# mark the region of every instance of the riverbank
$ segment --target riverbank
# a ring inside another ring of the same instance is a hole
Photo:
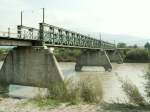
[[[7,54],[0,54],[0,61],[3,61],[5,58]]]
[[[150,111],[150,107],[149,105],[144,107],[139,107],[131,105],[125,104],[110,103],[98,104],[84,104],[72,105],[68,105],[65,103],[60,104],[60,105],[55,106],[51,106],[41,107],[43,108],[38,107],[32,103],[27,103],[28,101],[27,99],[23,99],[7,98],[0,98],[0,112],[148,112]]]
[[[66,103],[59,103],[61,104],[54,103],[48,106],[42,107],[42,108],[36,105],[35,102],[31,102],[27,96],[26,98],[28,99],[18,99],[21,96],[35,94],[36,92],[35,90],[31,89],[27,89],[21,90],[22,88],[23,87],[13,90],[15,96],[13,97],[18,97],[18,98],[14,98],[10,97],[8,98],[4,98],[0,100],[0,112],[136,112],[143,112],[147,111],[144,109],[140,109],[139,111],[139,107],[135,107],[123,104],[118,104],[108,101],[115,101],[113,102],[119,101],[117,100],[118,98],[121,103],[122,101],[123,103],[124,99],[127,99],[121,88],[121,86],[116,76],[117,73],[120,77],[124,78],[128,77],[135,84],[136,84],[139,89],[143,94],[144,89],[143,88],[143,82],[145,82],[142,77],[147,70],[148,66],[148,64],[141,64],[135,63],[129,64],[131,63],[117,64],[113,63],[113,71],[111,72],[106,72],[99,68],[100,67],[91,68],[93,67],[85,68],[82,70],[85,72],[76,72],[74,71],[74,67],[75,63],[59,63],[60,67],[62,70],[65,77],[72,76],[80,76],[84,77],[88,75],[92,77],[97,76],[99,76],[101,79],[103,87],[104,95],[103,97],[105,102],[109,102],[111,104],[106,107],[106,105],[104,109],[101,104],[92,104],[82,103],[74,105],[69,105]],[[127,110],[129,111],[124,111]]]
[[[96,105],[82,104],[78,105],[74,105],[68,106],[67,104],[63,103],[57,106],[51,106],[50,108],[50,106],[39,108],[41,107],[38,107],[31,103],[27,104],[26,101],[27,103],[27,99],[22,99],[6,98],[1,98],[0,101],[0,112],[97,112],[98,110],[98,106]]]
[[[6,48],[7,49],[1,48],[0,49],[0,61],[3,61],[7,55],[10,49]]]

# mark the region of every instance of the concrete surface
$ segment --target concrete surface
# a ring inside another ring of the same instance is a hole
[[[51,85],[55,83],[59,83],[63,82],[64,78],[61,72],[56,59],[50,49],[47,49],[35,47],[19,47],[12,49],[7,55],[0,72],[0,90],[3,91],[4,91],[5,88],[5,92],[10,84],[15,84],[27,86],[31,86],[47,88]]]
[[[82,67],[85,66],[100,66],[104,67],[105,70],[108,71],[112,70],[112,66],[110,62],[109,58],[106,53],[105,51],[99,50],[85,50],[87,51],[83,51],[80,57],[78,58],[75,66],[75,70],[77,71],[81,71]]]

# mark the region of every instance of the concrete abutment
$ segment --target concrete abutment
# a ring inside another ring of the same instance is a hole
[[[4,94],[9,92],[9,86],[10,84],[14,84],[28,86],[33,86],[37,87],[48,88],[53,85],[59,83],[64,83],[64,78],[57,61],[52,51],[46,47],[16,47],[11,50],[6,57],[0,71],[0,94]],[[111,62],[115,62],[122,63],[123,61],[119,53],[116,51],[112,54],[108,56],[105,50],[93,50],[87,49],[89,50],[84,50],[80,56],[78,58],[75,66],[75,70],[77,71],[81,71],[82,67],[85,66],[102,66],[107,71],[111,71],[112,67]]]
[[[123,63],[123,59],[121,55],[118,50],[115,50],[107,53],[109,58],[111,62],[115,62],[119,64],[122,64]]]
[[[78,58],[75,66],[75,70],[77,71],[81,71],[82,67],[85,66],[100,66],[104,67],[105,71],[110,71],[112,70],[112,66],[110,62],[109,58],[106,53],[105,51],[99,50],[85,50],[87,51],[83,51],[82,53]]]
[[[50,49],[47,49],[35,47],[19,47],[12,49],[8,54],[5,59],[0,72],[0,93],[6,93],[8,92],[8,88],[10,84],[15,84],[27,86],[31,86],[47,88],[52,84],[58,83],[63,83],[64,78],[62,73],[59,67],[56,59],[54,55],[51,51]]]

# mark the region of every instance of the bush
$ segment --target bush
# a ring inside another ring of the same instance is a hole
[[[5,58],[10,49],[8,49],[0,48],[0,61],[3,61]]]
[[[59,101],[47,98],[42,98],[38,97],[40,98],[36,98],[29,100],[29,102],[34,104],[38,106],[39,107],[46,107],[44,106],[52,107],[52,108],[60,105],[60,102]],[[23,103],[26,104],[26,103],[27,102]]]
[[[129,100],[129,103],[132,103],[139,106],[143,106],[147,103],[146,102],[144,98],[141,94],[136,86],[137,85],[134,85],[131,81],[127,80],[123,81],[125,80],[120,80],[122,84],[122,88],[126,95]]]
[[[72,49],[66,48],[68,49],[64,48],[56,48],[54,51],[56,57],[58,61],[63,61],[64,62],[68,61],[69,62],[76,61],[77,58],[80,54],[80,50],[78,49]]]
[[[57,104],[57,106],[59,101],[59,103],[64,102],[68,102],[70,104],[77,104],[81,102],[90,103],[96,103],[101,102],[103,98],[103,94],[102,85],[100,79],[101,78],[94,77],[96,78],[87,77],[77,80],[69,79],[64,82],[64,85],[59,83],[54,85],[51,85],[49,88],[49,96],[47,98],[43,98],[39,96],[37,97],[39,98],[35,98],[35,101],[40,102],[35,104],[42,105],[48,105],[46,106]]]
[[[8,53],[10,49],[6,48],[0,48],[0,54],[7,54]]]
[[[56,86],[56,85],[52,87],[56,89],[51,89],[50,91],[50,95],[52,98],[60,100],[61,99],[63,101],[68,101],[72,103],[73,103],[77,102],[76,103],[81,101],[89,103],[96,103],[101,101],[103,97],[102,85],[100,79],[101,78],[95,77],[86,77],[82,78],[78,80],[69,79],[65,81],[65,87],[67,88],[64,88],[64,87],[60,85]],[[55,95],[51,93],[56,93]]]
[[[144,77],[145,77],[146,81],[145,90],[147,94],[148,97],[150,97],[150,65],[149,63],[149,67],[147,72]]]
[[[128,51],[125,58],[125,61],[130,62],[147,62],[149,59],[148,51],[147,51],[144,49],[133,49],[129,51]]]
[[[81,85],[80,83],[81,89],[81,98],[82,98],[84,102],[93,103],[97,103],[101,101],[102,101],[103,97],[103,93],[102,86],[101,82],[98,76],[96,77],[91,77],[93,78],[87,77],[83,79],[85,80],[81,80]]]

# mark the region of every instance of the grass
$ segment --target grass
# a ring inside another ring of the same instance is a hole
[[[135,84],[131,81],[128,79],[124,80],[119,77],[118,76],[120,83],[121,81],[123,91],[124,91],[129,101],[125,103],[117,103],[119,102],[111,103],[107,103],[105,102],[101,104],[101,106],[103,110],[103,111],[114,112],[143,112],[147,111],[149,112],[150,110],[150,103],[146,101],[144,97],[141,94],[139,90]],[[146,74],[145,73],[146,85],[145,85],[147,96],[150,97],[150,66],[149,64],[149,68]]]
[[[8,53],[10,49],[4,48],[0,48],[0,61],[3,61]]]
[[[80,83],[81,89],[81,98],[82,98],[84,102],[93,103],[98,103],[102,101],[103,99],[103,91],[101,81],[99,77],[99,76],[94,77],[86,76],[88,77],[84,77],[83,81],[82,79]]]
[[[34,104],[39,107],[41,108],[46,107],[53,108],[59,106],[61,104],[60,101],[47,98],[34,98],[36,99],[32,99],[27,102],[31,102],[29,103]]]
[[[150,108],[150,105],[140,106],[136,106],[131,104],[121,103],[108,103],[104,102],[106,103],[101,104],[101,108],[104,110],[101,112],[149,112]]]
[[[135,84],[133,84],[133,82],[128,79],[125,80],[121,79],[118,75],[118,78],[122,85],[122,89],[126,95],[128,99],[128,102],[124,103],[116,102],[111,103],[103,102],[101,105],[101,109],[102,107],[103,111],[114,112],[143,112],[148,111],[150,110],[150,106],[146,101],[145,99],[141,94],[139,90]]]
[[[7,54],[8,53],[10,49],[8,48],[0,48],[0,54]]]
[[[147,94],[147,97],[150,97],[150,63],[149,66],[147,73],[144,75],[145,80],[146,78],[145,90]]]
[[[72,49],[66,48],[68,49],[64,48],[56,48],[54,51],[54,53],[56,57],[57,61],[68,62],[75,62],[77,58],[81,53],[81,50],[77,49]]]
[[[131,104],[139,106],[143,106],[147,104],[144,98],[141,94],[139,90],[136,85],[132,83],[133,82],[128,79],[126,80],[122,80],[119,76],[119,80],[122,84],[122,88],[127,97],[129,101],[129,104]]]
[[[102,85],[100,79],[101,78],[94,77],[96,78],[90,77],[85,77],[75,81],[74,79],[69,79],[64,82],[64,84],[60,83],[53,85],[52,84],[49,88],[49,96],[45,98],[44,98],[40,95],[29,101],[35,104],[39,107],[45,107],[43,106],[53,107],[58,106],[62,103],[66,103],[68,105],[76,105],[82,103],[98,103],[102,101],[103,99],[103,94]]]
[[[138,48],[136,49],[132,49],[127,52],[125,59],[126,62],[149,62],[149,53],[146,49],[142,49]]]
[[[40,96],[39,96],[31,101],[39,107],[42,107],[47,106],[52,108],[58,106],[62,103],[67,103],[67,105],[74,105],[82,103],[89,103],[87,104],[96,103],[94,104],[101,103],[103,100],[103,91],[100,77],[98,76],[83,76],[76,80],[74,78],[66,80],[65,80],[64,84],[59,83],[54,85],[51,85],[49,88],[49,96],[45,98],[43,98]],[[105,110],[111,110],[115,112],[117,111],[122,112],[130,112],[130,110],[137,111],[150,110],[150,106],[149,103],[147,103],[145,99],[141,94],[139,90],[135,84],[131,81],[128,79],[124,80],[119,77],[118,78],[122,85],[122,89],[126,95],[128,99],[128,102],[124,103],[105,103],[101,104],[101,107]],[[147,79],[147,90],[149,90],[150,86],[150,74],[149,70],[146,74],[145,78]],[[150,91],[148,91],[148,95],[150,95]]]
[[[124,91],[129,101],[125,103],[116,102],[112,103],[101,102],[103,101],[103,93],[101,81],[99,76],[81,76],[79,80],[75,80],[74,78],[66,80],[65,79],[64,85],[60,83],[50,86],[49,91],[49,96],[45,98],[41,97],[41,95],[37,96],[35,99],[29,100],[32,103],[38,106],[39,107],[45,107],[54,108],[58,106],[62,103],[67,103],[67,105],[74,105],[82,103],[95,103],[95,104],[99,103],[101,104],[100,106],[103,111],[101,112],[140,112],[149,111],[150,109],[150,104],[145,101],[144,97],[143,97],[135,84],[129,80],[128,79],[124,80],[119,77],[118,76],[120,83],[121,81],[123,91]],[[145,77],[149,82],[147,82],[148,85],[150,85],[150,81],[149,81],[150,77],[150,73],[148,70]]]

